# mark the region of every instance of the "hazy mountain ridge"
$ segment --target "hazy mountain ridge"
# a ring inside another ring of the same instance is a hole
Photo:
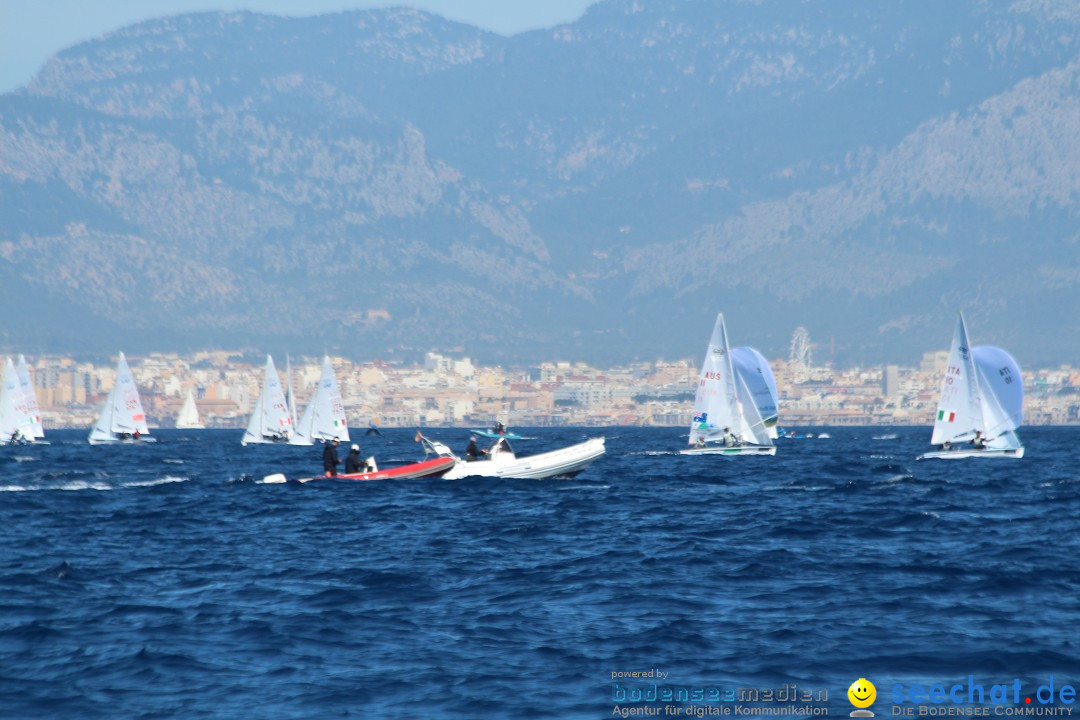
[[[795,324],[838,339],[842,358],[908,358],[947,339],[945,315],[965,306],[1006,345],[1039,346],[1035,359],[1076,357],[1080,332],[1043,339],[1024,319],[1046,301],[1076,305],[1080,278],[1076,257],[1080,118],[1076,30],[1080,3],[1017,2],[1008,8],[971,1],[951,4],[929,19],[915,3],[871,3],[828,9],[808,3],[606,1],[567,26],[505,38],[409,9],[288,20],[245,13],[204,13],[143,23],[68,50],[51,60],[26,90],[0,98],[0,208],[13,222],[0,229],[0,289],[33,286],[43,302],[84,302],[101,320],[101,332],[160,348],[171,332],[276,346],[315,341],[372,356],[393,348],[458,347],[487,359],[566,355],[604,359],[697,353],[714,313],[722,308],[753,334],[743,340],[780,355]],[[30,321],[13,336],[42,337]]]

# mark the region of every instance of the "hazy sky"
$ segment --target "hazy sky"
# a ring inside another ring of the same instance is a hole
[[[577,19],[594,0],[404,0],[399,2],[381,0],[25,0],[0,0],[0,93],[24,86],[50,56],[69,46],[104,34],[129,24],[157,17],[199,11],[244,9],[278,15],[314,15],[348,9],[399,6],[416,7],[456,20],[508,35],[532,29],[547,27]]]

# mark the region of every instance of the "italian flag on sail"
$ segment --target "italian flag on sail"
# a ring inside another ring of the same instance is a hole
[[[937,420],[947,422],[954,422],[956,414],[952,411],[938,410]]]

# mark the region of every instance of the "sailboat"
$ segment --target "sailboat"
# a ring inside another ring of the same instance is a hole
[[[126,442],[155,442],[155,438],[150,437],[145,415],[134,379],[122,351],[119,355],[116,373],[116,382],[101,410],[99,416],[88,437],[88,442],[93,445]]]
[[[200,419],[199,414],[192,391],[189,390],[186,399],[177,416],[175,427],[178,429],[204,429],[205,426]]]
[[[294,429],[280,381],[271,356],[267,355],[262,389],[242,439],[242,445],[257,443],[281,443],[288,442],[292,436]]]
[[[32,436],[35,441],[44,438],[44,433],[40,411],[36,398],[36,394],[30,376],[28,367],[24,356],[20,354],[18,360],[16,371],[26,407],[32,422]]]
[[[758,351],[748,347],[730,349],[723,316],[721,312],[717,317],[699,377],[689,438],[690,449],[683,449],[679,454],[694,455],[716,454],[725,455],[775,455],[776,447],[771,440],[777,435],[778,399],[775,381],[768,364]]]
[[[346,416],[340,392],[329,357],[324,355],[319,383],[298,424],[294,435],[290,443],[298,445],[312,445],[316,440],[321,441],[336,439],[346,443],[350,440]]]
[[[5,363],[2,381],[0,388],[0,445],[15,444],[23,444],[33,440],[33,422],[23,395],[16,370],[9,357]]]
[[[1003,349],[992,346],[971,347],[964,318],[961,312],[958,317],[940,395],[931,441],[939,449],[923,454],[919,458],[955,459],[973,457],[1000,458],[1022,458],[1025,450],[1015,432],[1022,422],[1023,393],[1021,372],[1015,360]]]

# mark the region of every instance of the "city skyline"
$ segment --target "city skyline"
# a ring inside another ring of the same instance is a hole
[[[430,352],[421,363],[410,364],[380,361],[358,363],[339,357],[331,358],[351,427],[473,426],[498,420],[517,426],[689,425],[700,362],[692,359],[633,363],[605,368],[563,361],[516,367],[487,366]],[[843,370],[791,360],[771,360],[780,392],[780,424],[787,426],[842,425],[929,425],[935,410],[948,352],[942,350],[926,352],[918,366],[887,365]],[[260,390],[265,356],[251,357],[225,350],[192,354],[160,353],[130,357],[130,364],[153,427],[170,427],[189,390],[195,394],[197,407],[210,427],[241,428]],[[111,388],[114,363],[96,365],[54,356],[28,358],[47,427],[87,427],[97,413],[97,404]],[[1024,369],[1026,425],[1080,423],[1080,368],[1066,367]],[[300,407],[306,402],[319,378],[320,358],[292,357],[290,378]]]

